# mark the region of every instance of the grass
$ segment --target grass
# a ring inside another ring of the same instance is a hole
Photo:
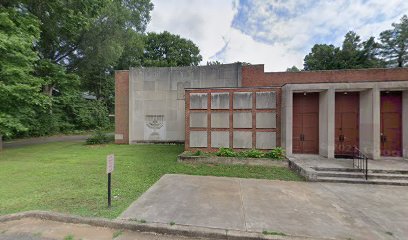
[[[267,235],[282,236],[287,236],[287,234],[280,232],[272,231],[264,230],[262,233],[262,234]]]
[[[83,216],[115,218],[162,176],[167,173],[255,178],[289,180],[303,180],[299,176],[287,169],[278,167],[217,165],[191,165],[177,162],[175,157],[183,151],[183,145],[99,145],[87,146],[82,143],[61,142],[36,145],[13,149],[6,149],[0,153],[0,215],[30,210],[47,210],[73,214]],[[112,175],[112,208],[107,208],[107,191],[106,154],[115,153],[115,169]]]
[[[122,230],[118,230],[114,232],[112,238],[113,239],[117,238],[118,237],[123,234],[124,231]]]

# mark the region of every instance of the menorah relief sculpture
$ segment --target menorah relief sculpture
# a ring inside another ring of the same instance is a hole
[[[164,115],[146,115],[145,118],[146,126],[153,131],[149,134],[148,140],[161,140],[160,133],[157,131],[163,127],[164,123]]]

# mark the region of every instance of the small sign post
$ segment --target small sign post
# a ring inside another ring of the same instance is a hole
[[[107,156],[107,165],[108,183],[108,206],[110,209],[111,205],[111,173],[113,172],[114,168],[114,154],[111,154]]]

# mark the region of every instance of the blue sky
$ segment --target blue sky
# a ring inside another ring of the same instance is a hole
[[[154,8],[151,21],[148,27],[148,31],[160,32],[166,30],[192,40],[198,45],[203,56],[203,64],[210,60],[217,60],[224,63],[239,61],[256,64],[263,63],[267,71],[283,71],[288,67],[294,65],[302,67],[304,57],[315,43],[324,43],[340,45],[346,32],[352,30],[358,33],[364,40],[370,36],[378,37],[380,32],[391,27],[391,22],[398,22],[403,14],[408,14],[408,0],[344,0],[340,1],[322,0],[185,0],[153,0]]]

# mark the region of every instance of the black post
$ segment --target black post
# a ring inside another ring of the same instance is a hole
[[[111,173],[108,173],[108,208],[112,207],[111,206]]]

